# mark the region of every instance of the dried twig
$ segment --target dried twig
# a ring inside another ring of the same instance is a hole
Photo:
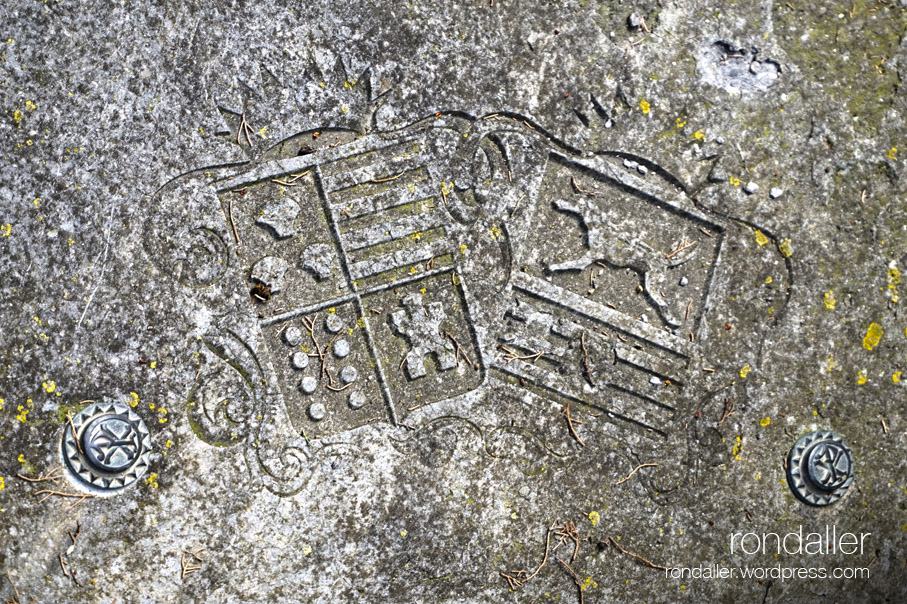
[[[622,553],[639,561],[653,568],[664,570],[670,570],[670,567],[658,565],[639,555],[629,551],[620,546],[614,537],[609,537],[608,541],[610,545],[612,545]]]
[[[656,467],[660,464],[656,463],[645,463],[639,465],[632,470],[628,475],[614,484],[613,486],[617,486],[625,482],[631,478],[639,469],[646,467]]]
[[[580,540],[579,533],[573,521],[567,521],[564,525],[555,529],[557,536],[561,537],[561,543],[565,543],[568,538],[573,541],[574,549],[571,559],[571,563],[576,561],[578,554]]]
[[[510,216],[513,217],[520,203],[526,196],[524,193],[517,201],[515,204]]]
[[[201,548],[195,551],[183,551],[180,562],[181,566],[181,579],[183,579],[189,574],[201,570],[202,566],[193,561],[193,559],[199,563],[204,562],[203,558],[198,555],[206,548]]]
[[[67,556],[71,555],[74,550],[76,546],[77,540],[80,535],[82,527],[80,519],[77,523],[77,526],[75,534],[71,531],[68,531],[70,538],[71,536],[72,543],[67,550],[66,553]]]
[[[239,245],[240,241],[233,214],[233,201],[231,196],[229,203],[229,216],[232,229],[236,243]]]
[[[728,398],[725,398],[725,406],[723,414],[719,421],[716,424],[716,426],[720,426],[730,415],[734,413],[735,407],[735,403]]]
[[[889,430],[884,418],[881,419],[881,424],[883,428],[884,434],[888,434]]]
[[[684,239],[680,243],[677,248],[665,256],[666,259],[670,259],[681,252],[697,244],[698,240],[688,242]]]
[[[539,565],[533,573],[529,574],[527,570],[512,570],[509,574],[502,572],[498,573],[507,580],[511,589],[515,589],[522,586],[537,575],[547,562],[550,548],[550,540],[551,534],[556,528],[552,525],[547,531],[546,536],[546,544],[543,559]]]
[[[21,474],[17,474],[17,477],[28,482],[36,483],[41,482],[49,481],[54,483],[61,478],[62,478],[62,471],[60,468],[56,468],[45,475],[40,475],[39,477],[35,478],[28,477]]]
[[[690,298],[687,306],[685,316],[685,320],[688,320],[690,312],[693,299],[691,298]]]
[[[575,583],[578,589],[579,597],[580,604],[584,604],[584,596],[583,591],[582,584],[579,578],[573,569],[563,560],[559,558],[556,558],[557,560],[565,569],[570,575]]]
[[[92,494],[78,493],[69,493],[53,490],[43,489],[32,494],[35,496],[46,495],[36,503],[41,503],[53,496],[57,496],[65,498],[74,498],[78,499],[69,507],[71,508],[80,503],[85,499],[96,497]]]
[[[512,349],[500,343],[498,347],[506,353],[504,357],[506,361],[515,360],[532,360],[533,363],[546,353],[544,350],[539,352],[526,355],[520,355]]]
[[[572,185],[577,192],[584,194],[588,196],[593,196],[591,197],[597,196],[597,192],[582,189],[576,181],[575,176],[571,176]]]
[[[583,356],[584,374],[592,387],[596,386],[590,370],[588,356],[588,351],[587,351],[585,331],[583,331],[581,335],[581,345]]]
[[[252,129],[247,121],[245,112],[243,112],[241,116],[241,121],[237,133],[237,144],[241,146],[241,136],[245,135],[247,142],[250,147],[254,146],[250,136]]]
[[[401,171],[401,172],[391,177],[384,178],[372,179],[368,182],[373,183],[380,183],[392,181],[398,179],[405,172]]]
[[[583,447],[586,445],[584,443],[577,433],[573,425],[575,423],[582,423],[577,420],[573,419],[570,414],[570,403],[568,403],[561,415],[565,415],[567,420],[569,430],[571,434],[579,444]]]
[[[19,593],[11,577],[9,569],[7,569],[6,573],[9,581],[14,590],[15,596],[13,600],[7,600],[7,604],[21,604],[21,598]]]
[[[473,366],[473,363],[468,355],[465,350],[462,350],[462,347],[453,335],[448,331],[443,332],[454,344],[456,348],[455,353],[457,366],[459,366],[460,360],[460,355],[462,354],[469,365]]]

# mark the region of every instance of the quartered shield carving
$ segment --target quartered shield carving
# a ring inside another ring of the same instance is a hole
[[[216,283],[225,298],[240,292],[247,298],[247,321],[256,335],[245,343],[257,361],[263,387],[243,373],[253,404],[265,409],[259,432],[280,421],[286,443],[303,434],[306,444],[371,424],[407,425],[414,413],[422,424],[459,413],[479,427],[482,418],[470,418],[468,408],[487,392],[528,390],[544,400],[582,405],[616,426],[658,439],[669,435],[686,392],[694,387],[704,363],[701,343],[714,275],[721,270],[728,239],[747,228],[699,209],[672,177],[652,163],[620,153],[582,153],[562,145],[517,115],[471,119],[458,114],[440,114],[404,129],[361,136],[333,131],[334,141],[312,152],[310,134],[286,140],[253,165],[222,172],[206,189],[220,201],[207,226],[231,249],[226,278]],[[782,255],[765,249],[763,261],[784,287],[786,270]],[[238,431],[216,431],[218,441]],[[229,401],[220,415],[229,420]]]

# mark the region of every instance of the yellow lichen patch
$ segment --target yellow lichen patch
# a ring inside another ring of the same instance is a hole
[[[861,370],[858,375],[857,380],[857,384],[860,385],[864,385],[868,380],[868,378],[865,370]]]
[[[404,529],[400,531],[400,535],[403,537],[406,537],[408,533],[406,529]]]
[[[49,393],[53,393],[56,389],[56,386],[54,381],[46,381],[41,384],[44,390]]]
[[[760,426],[764,427],[769,426],[771,422],[770,417],[766,416],[760,420]]]
[[[648,114],[650,111],[650,105],[645,99],[641,99],[639,104],[639,108],[640,108],[643,114]]]
[[[134,392],[130,392],[127,398],[127,403],[130,407],[134,408],[138,405],[139,401],[139,396]]]
[[[902,372],[900,371],[896,371],[892,376],[892,380],[895,384],[899,384],[901,381]]]
[[[162,424],[167,422],[168,420],[167,416],[168,412],[164,407],[160,407],[157,409],[158,417],[158,422]]]
[[[739,178],[735,176],[731,176],[729,179],[730,184],[736,187],[736,186],[740,186],[741,182]]]
[[[593,527],[597,526],[598,523],[600,519],[600,515],[598,511],[593,511],[589,513],[588,517]]]
[[[679,118],[676,118],[676,126],[677,128],[681,128],[685,127],[686,123],[687,123],[685,119],[681,117],[677,117]]]
[[[739,373],[740,377],[746,379],[749,374],[753,369],[750,364],[746,364],[741,368]]]
[[[836,368],[836,362],[834,358],[830,355],[826,360],[824,366],[824,372],[829,373]]]
[[[503,233],[501,229],[497,224],[491,228],[490,232],[492,239],[497,240],[503,237]]]
[[[146,478],[145,483],[152,488],[158,488],[159,484],[157,481],[158,473],[152,473]]]
[[[824,304],[827,310],[834,310],[836,306],[836,299],[832,290],[830,290],[824,294]]]
[[[4,399],[0,398],[0,410],[1,412],[3,408],[3,404],[5,401]]]
[[[366,326],[366,321],[364,316],[360,316],[357,322],[357,324],[360,329],[364,329]]]
[[[778,243],[778,249],[784,258],[788,258],[792,256],[792,250],[790,242],[790,239],[784,239]]]
[[[863,339],[863,347],[868,350],[873,350],[873,348],[877,347],[884,333],[882,326],[876,323],[871,323],[867,330],[866,334]]]
[[[302,553],[305,555],[309,555],[312,553],[313,549],[311,545],[305,544],[302,549]]]
[[[893,261],[889,266],[887,274],[887,278],[888,296],[892,303],[897,303],[899,300],[899,294],[897,286],[900,282],[900,272]]]
[[[465,244],[461,244],[460,247],[460,253],[465,256],[468,249],[468,246]]]
[[[0,477],[0,491],[2,491],[5,487],[5,481],[3,477]]]
[[[889,159],[895,160],[897,159],[897,155],[898,149],[895,145],[889,149],[887,154]]]
[[[693,138],[698,141],[703,141],[705,137],[704,133],[700,130],[698,130],[693,134]]]
[[[152,361],[149,365],[150,369],[155,369],[156,367],[157,362],[156,361]]]
[[[732,458],[735,460],[740,460],[743,448],[742,436],[736,436],[736,442],[733,448],[732,453]]]
[[[585,580],[580,584],[580,589],[584,591],[590,587],[597,588],[597,583],[593,581],[591,576],[587,576]]]
[[[6,223],[4,226],[0,227],[0,233],[4,237],[9,237],[11,233],[12,226],[10,223]]]
[[[765,234],[758,230],[756,230],[755,233],[756,242],[760,247],[763,246],[769,242],[769,238]]]

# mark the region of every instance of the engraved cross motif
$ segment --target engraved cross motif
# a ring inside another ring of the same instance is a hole
[[[424,360],[427,355],[432,353],[436,356],[439,368],[442,372],[456,367],[456,358],[453,348],[440,334],[440,324],[446,317],[441,301],[423,305],[421,294],[412,294],[403,298],[402,303],[407,309],[395,311],[390,317],[395,331],[408,340],[412,346],[405,359],[407,378],[414,379],[424,377],[427,373]]]

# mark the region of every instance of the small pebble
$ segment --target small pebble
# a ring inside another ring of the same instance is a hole
[[[649,322],[648,318],[646,314],[642,314],[640,318],[641,321],[645,323],[647,323]]]
[[[635,169],[639,166],[638,162],[627,159],[624,159],[623,162],[624,167],[631,170]]]
[[[722,137],[720,136],[716,138],[715,141],[718,145],[722,145],[725,144],[725,139]]]
[[[523,497],[528,497],[529,493],[531,492],[529,487],[525,485],[519,488],[519,495]]]
[[[343,368],[340,372],[339,376],[341,381],[345,384],[349,384],[355,381],[358,375],[357,371],[353,366],[348,366]]]
[[[307,376],[300,381],[299,388],[303,393],[310,394],[316,390],[318,382],[315,377]]]
[[[314,403],[308,408],[308,413],[312,420],[319,421],[325,418],[327,410],[324,404],[320,403]]]
[[[300,329],[294,326],[292,326],[283,331],[283,338],[286,344],[293,346],[297,346],[301,344],[302,338],[302,333]]]
[[[752,182],[748,182],[744,187],[744,191],[748,194],[752,194],[756,193],[759,189],[759,187],[756,183]]]
[[[335,356],[339,358],[343,358],[350,354],[350,345],[347,340],[342,339],[335,342],[333,346],[333,352]]]
[[[291,358],[291,366],[295,369],[299,370],[304,369],[308,366],[309,358],[307,354],[303,352],[295,352]]]
[[[661,385],[663,381],[659,378],[654,376],[650,378],[650,384],[655,385]]]
[[[628,19],[628,23],[629,27],[635,29],[641,27],[642,23],[642,16],[638,13],[634,12],[629,15]]]
[[[646,166],[640,165],[637,167],[637,171],[642,175],[646,175],[648,173],[648,169]]]
[[[680,279],[679,284],[681,287],[685,287],[689,282],[688,278],[685,276],[684,276]]]
[[[325,327],[328,331],[332,333],[338,333],[343,326],[343,322],[341,318],[335,314],[329,314],[325,320]]]
[[[772,199],[775,199],[779,197],[783,194],[783,189],[779,187],[774,187],[770,190],[769,194]]]

